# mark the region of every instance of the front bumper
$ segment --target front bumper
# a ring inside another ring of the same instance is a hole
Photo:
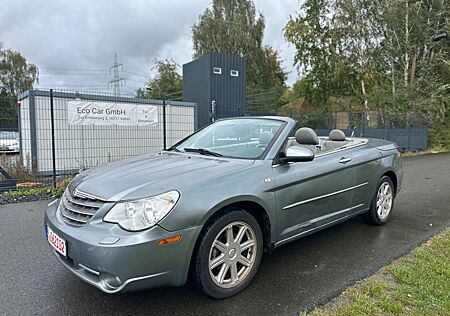
[[[81,227],[74,227],[65,223],[57,210],[60,201],[49,204],[45,214],[45,224],[60,237],[66,240],[67,257],[62,256],[51,248],[53,252],[62,264],[81,279],[107,293],[116,293],[122,291],[132,291],[165,286],[179,286],[185,283],[195,242],[201,230],[201,226],[170,232],[158,226],[141,232],[130,232],[122,230],[118,225],[103,222],[102,218],[112,205],[105,204],[90,221]],[[183,238],[178,242],[162,246],[157,245],[161,239],[172,237],[180,234]]]

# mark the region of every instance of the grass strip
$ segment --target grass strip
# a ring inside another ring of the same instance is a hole
[[[373,276],[361,281],[344,291],[340,296],[324,306],[313,310],[308,314],[302,311],[300,315],[324,316],[329,315],[344,315],[348,316],[359,315],[450,315],[450,227],[443,232],[433,237],[407,255],[382,268]]]

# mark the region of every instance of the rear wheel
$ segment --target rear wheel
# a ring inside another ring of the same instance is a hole
[[[387,176],[383,176],[380,180],[378,184],[377,190],[372,200],[370,209],[364,216],[365,220],[369,223],[375,225],[383,225],[387,223],[391,216],[394,204],[395,192],[393,183],[391,179]]]
[[[258,223],[254,217],[248,213],[242,210],[233,208],[227,213],[221,217],[217,218],[207,225],[204,232],[200,238],[199,245],[194,261],[194,273],[195,280],[200,289],[207,295],[214,298],[227,298],[235,295],[247,287],[255,275],[261,260],[263,250],[262,233]]]

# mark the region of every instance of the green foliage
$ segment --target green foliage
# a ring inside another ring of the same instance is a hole
[[[248,112],[259,112],[274,113],[278,112],[281,106],[286,103],[284,99],[284,96],[287,90],[285,86],[279,84],[267,89],[260,89],[252,87],[247,87],[246,110]]]
[[[336,315],[392,315],[447,315],[450,308],[450,229],[447,230],[413,251],[410,255],[395,262],[380,271],[374,276],[346,290],[342,296],[333,305],[313,310],[310,314],[315,316]]]
[[[4,51],[0,45],[0,95],[15,97],[19,94],[29,89],[31,89],[34,83],[38,82],[38,68],[33,64],[28,63],[26,59],[18,52],[8,49]]]
[[[328,125],[329,111],[325,108],[312,109],[314,110],[302,111],[292,117],[297,121],[298,128],[306,126],[314,129],[318,129],[323,128]]]
[[[245,57],[246,63],[246,76],[248,91],[247,95],[253,95],[259,93],[263,90],[275,89],[266,102],[270,102],[274,95],[280,95],[274,91],[285,87],[286,73],[282,70],[280,58],[278,52],[269,46],[263,46],[263,40],[265,24],[263,14],[257,14],[253,1],[247,0],[238,0],[234,1],[224,0],[213,0],[212,6],[206,9],[192,28],[194,53],[194,57],[197,58],[211,51],[225,53]]]
[[[17,126],[18,122],[18,113],[16,97],[13,97],[0,94],[0,127],[13,127]]]
[[[70,175],[69,177],[65,177],[58,180],[55,187],[51,187],[47,186],[34,188],[20,189],[15,191],[11,190],[6,192],[0,193],[0,196],[8,196],[14,198],[33,196],[51,195],[53,197],[61,197],[69,183],[73,179]]]
[[[423,117],[432,129],[432,142],[447,141],[450,130],[450,61],[449,40],[432,41],[433,35],[450,31],[450,3],[446,0],[413,1],[409,0],[384,0],[377,2],[366,0],[305,0],[301,6],[297,16],[291,17],[284,30],[286,39],[296,47],[295,63],[304,74],[303,78],[294,86],[294,92],[309,104],[318,107],[329,107],[339,98],[353,98],[348,107],[339,110],[358,111],[379,111],[393,117]]]
[[[18,94],[23,92],[32,88],[34,83],[38,82],[38,69],[34,64],[29,64],[23,56],[19,52],[8,49],[4,50],[1,41],[0,44],[0,125],[13,126],[17,125],[17,112],[16,103]]]
[[[47,187],[43,187],[45,188],[35,188],[23,190],[13,191],[11,190],[2,194],[3,195],[7,195],[14,198],[30,196],[34,196],[46,194],[50,194],[51,193],[51,189]]]
[[[178,95],[182,90],[182,76],[178,72],[179,65],[172,60],[167,59],[163,60],[155,60],[153,69],[156,69],[157,73],[155,77],[149,81],[147,87],[144,89],[139,89],[137,92],[137,97],[142,98],[146,98],[161,99],[169,97],[180,96]]]
[[[301,7],[302,13],[297,17],[291,17],[284,30],[286,39],[295,46],[297,51],[295,56],[294,61],[305,74],[300,83],[302,87],[300,95],[305,98],[307,102],[314,103],[320,105],[327,106],[331,92],[330,87],[331,82],[330,69],[336,54],[334,47],[333,35],[330,27],[329,10],[328,12],[329,1],[325,0],[308,0]]]
[[[252,61],[249,62],[250,67],[261,52],[263,38],[265,25],[264,18],[261,14],[257,15],[255,7],[252,1],[246,0],[228,1],[230,0],[214,0],[211,7],[206,9],[192,28],[194,51],[194,57],[197,58],[211,51],[222,52],[246,57]]]
[[[72,176],[68,176],[58,180],[56,184],[56,188],[54,187],[51,188],[51,192],[52,196],[59,197],[61,197],[66,189],[70,182],[73,178]]]

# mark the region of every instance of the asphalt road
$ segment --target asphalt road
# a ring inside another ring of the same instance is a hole
[[[346,287],[371,274],[450,225],[450,153],[404,159],[406,175],[402,192],[398,196],[391,222],[383,227],[368,226],[358,218],[279,248],[270,256],[264,257],[259,270],[253,282],[246,291],[231,299],[220,301],[207,299],[189,285],[178,288],[155,289],[143,292],[114,295],[107,295],[81,281],[63,268],[52,255],[46,243],[43,222],[43,213],[48,201],[32,202],[0,206],[0,315],[27,315],[34,314],[57,315],[139,315],[229,315],[233,314],[250,315],[298,315],[299,311],[324,303],[341,293]]]

